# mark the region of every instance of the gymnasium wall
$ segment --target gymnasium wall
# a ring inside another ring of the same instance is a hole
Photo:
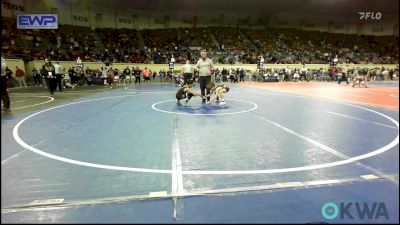
[[[393,15],[383,15],[381,20],[360,20],[358,12],[354,12],[354,18],[345,18],[338,16],[334,13],[321,17],[321,15],[312,11],[307,15],[294,15],[283,12],[279,12],[271,18],[259,14],[250,16],[245,14],[245,11],[241,12],[226,12],[222,15],[218,14],[211,14],[204,12],[179,11],[179,13],[166,11],[154,12],[144,12],[132,9],[126,11],[116,10],[112,8],[105,8],[81,4],[70,1],[46,1],[16,0],[10,1],[2,0],[1,15],[7,17],[15,17],[19,14],[38,13],[51,13],[58,14],[59,20],[59,24],[63,24],[92,27],[92,29],[99,28],[123,28],[146,29],[168,28],[179,27],[192,27],[195,19],[198,27],[217,26],[236,27],[239,23],[242,28],[263,28],[267,27],[284,28],[291,28],[305,30],[315,30],[334,33],[378,35],[394,35],[398,36],[399,25],[398,18],[394,18]],[[264,22],[257,22],[257,17],[264,18]],[[168,7],[168,1],[165,1],[164,6]],[[8,7],[12,5],[11,9]]]

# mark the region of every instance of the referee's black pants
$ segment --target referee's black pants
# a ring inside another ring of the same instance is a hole
[[[338,81],[338,85],[339,84],[343,81],[347,82],[347,84],[349,84],[348,79],[346,75],[346,73],[342,73],[341,79]]]
[[[62,83],[63,79],[62,74],[56,74],[56,82],[60,92],[61,90],[62,92],[63,87],[62,89],[63,84]]]
[[[184,85],[186,85],[188,80],[191,80],[192,78],[192,74],[190,73],[184,73]]]
[[[211,90],[207,89],[207,85],[211,82],[211,75],[207,75],[209,76],[200,76],[199,79],[200,87],[201,91],[201,95],[203,98],[206,94],[207,92],[207,96],[210,92],[210,91]],[[208,97],[207,99],[209,102],[210,97]],[[204,98],[203,101],[204,103]]]
[[[48,82],[48,84],[49,90],[51,95],[54,95],[54,93],[56,90],[57,86],[57,82],[55,77],[53,78],[47,78]]]
[[[140,76],[135,76],[135,85],[136,85],[138,81],[139,85],[141,81]]]
[[[309,81],[307,77],[307,75],[303,74],[300,74],[299,81],[304,77],[304,81],[305,79],[308,83]]]

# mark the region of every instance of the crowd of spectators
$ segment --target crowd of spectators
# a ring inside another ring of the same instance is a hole
[[[199,55],[199,50],[203,48],[207,49],[209,57],[213,59],[214,63],[229,64],[255,64],[263,56],[266,64],[321,63],[331,63],[335,57],[342,62],[358,64],[392,64],[397,63],[399,58],[398,37],[392,36],[378,36],[329,33],[325,32],[270,28],[262,30],[214,27],[202,28],[143,29],[145,30],[104,28],[92,30],[88,27],[83,27],[68,25],[59,25],[59,30],[36,30],[16,29],[16,20],[2,16],[2,55],[7,58],[21,58],[28,61],[36,59],[41,60],[45,58],[61,61],[74,61],[78,56],[84,61],[94,62],[98,61],[114,63],[147,63],[166,64],[174,57],[176,63],[183,63],[187,60],[196,61]]]

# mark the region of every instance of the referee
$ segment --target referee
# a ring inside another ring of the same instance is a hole
[[[186,60],[186,64],[182,66],[182,70],[184,81],[184,85],[188,84],[188,80],[192,80],[194,69],[192,65],[191,65],[189,60]]]
[[[202,99],[202,103],[206,103],[205,95],[205,89],[207,89],[207,96],[210,92],[210,90],[206,88],[207,86],[211,81],[211,75],[213,68],[213,63],[211,59],[207,57],[207,53],[205,49],[202,49],[200,53],[201,57],[198,61],[197,63],[197,67],[199,70],[199,80],[201,92]],[[207,97],[207,101],[209,101],[210,97]]]

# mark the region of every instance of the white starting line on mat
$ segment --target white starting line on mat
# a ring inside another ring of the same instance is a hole
[[[161,101],[153,104],[152,107],[154,110],[159,111],[165,113],[176,114],[192,116],[208,116],[213,115],[217,116],[226,115],[231,115],[249,112],[254,110],[258,108],[258,105],[252,102],[247,101],[243,100],[234,99],[230,99],[226,101],[236,101],[249,103],[253,105],[253,107],[249,109],[241,111],[235,112],[217,113],[188,113],[169,111],[163,110],[156,107],[156,105],[158,105],[165,102],[174,102],[177,100],[171,100]]]
[[[50,99],[50,100],[43,102],[35,104],[25,106],[21,107],[11,107],[11,110],[26,108],[35,106],[44,104],[54,101],[54,98],[49,96],[27,96],[27,97],[31,97],[46,98]],[[14,96],[17,97],[24,97],[26,96]],[[21,102],[23,101],[18,101]],[[14,103],[16,103],[15,101]]]

